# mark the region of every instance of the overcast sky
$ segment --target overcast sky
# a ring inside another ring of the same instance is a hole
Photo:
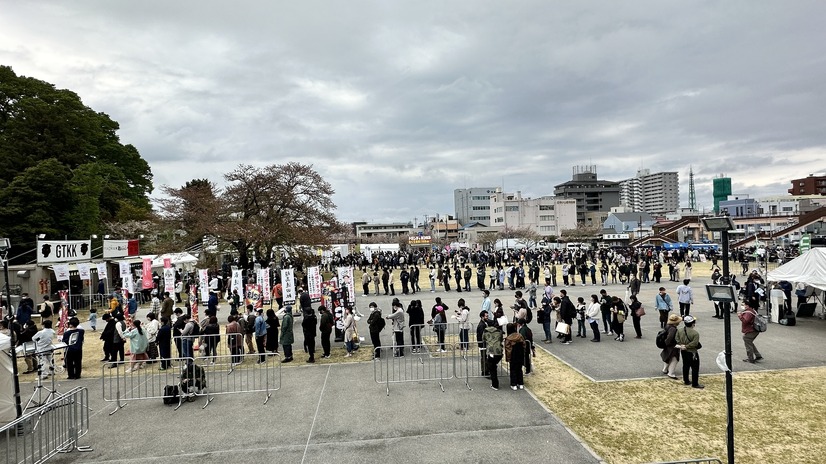
[[[151,166],[157,185],[179,186],[195,177],[222,183],[224,174],[243,162],[260,165],[293,161],[310,163],[332,183],[341,221],[408,221],[437,213],[453,213],[453,189],[494,185],[532,197],[552,194],[554,185],[570,180],[573,165],[595,164],[600,178],[618,180],[634,176],[638,168],[679,171],[682,206],[687,206],[689,165],[693,165],[699,206],[711,207],[711,178],[722,173],[732,177],[734,192],[756,196],[785,195],[791,179],[826,171],[826,27],[826,2],[737,2],[365,1],[36,1],[0,0],[0,62],[19,73],[76,91],[87,105],[119,121],[121,142],[134,144]]]

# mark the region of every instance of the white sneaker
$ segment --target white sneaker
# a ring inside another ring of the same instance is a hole
[[[515,391],[517,390],[517,386],[511,386],[511,388],[514,392]]]
[[[518,388],[520,390],[524,390],[524,385],[519,385]]]

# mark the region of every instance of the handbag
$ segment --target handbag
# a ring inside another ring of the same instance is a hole
[[[570,325],[564,322],[561,321],[557,323],[555,330],[558,333],[562,334],[566,334],[570,333]]]
[[[636,314],[637,317],[641,317],[645,315],[646,314],[643,306],[641,306],[637,309]]]

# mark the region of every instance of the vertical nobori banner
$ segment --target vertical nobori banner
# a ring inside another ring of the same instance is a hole
[[[169,258],[164,258],[164,269],[163,273],[164,281],[164,292],[169,292],[171,296],[174,292],[175,284],[175,270],[172,266],[171,259]]]
[[[69,292],[66,290],[59,290],[58,293],[61,303],[61,307],[57,332],[58,335],[62,335],[65,331],[67,327],[69,316],[68,316],[70,307],[69,304]]]
[[[200,297],[202,302],[207,302],[209,298],[208,271],[207,269],[199,269],[198,274],[200,282],[199,284],[200,292]]]
[[[281,271],[281,277],[284,305],[294,305],[296,300],[296,291],[294,277],[294,273],[293,269],[285,269]]]
[[[242,272],[240,269],[236,269],[232,271],[232,277],[231,290],[236,290],[240,298],[244,298],[244,286]],[[240,309],[239,307],[239,312],[244,312]]]
[[[189,300],[191,311],[191,315],[192,320],[198,323],[198,296],[197,298],[198,286],[196,285],[190,285],[189,288],[188,300]]]
[[[258,270],[259,277],[258,278],[263,303],[269,303],[272,298],[271,292],[270,269],[268,268]]]
[[[307,270],[307,284],[308,288],[307,290],[313,303],[321,302],[322,294],[322,281],[319,267],[309,267]]]
[[[355,285],[353,279],[353,267],[337,267],[337,272],[339,287],[342,291],[344,295],[344,305],[352,308],[355,307],[356,297]]]
[[[152,262],[152,258],[143,258],[142,261],[142,285],[141,285],[143,289],[148,289],[153,287]]]

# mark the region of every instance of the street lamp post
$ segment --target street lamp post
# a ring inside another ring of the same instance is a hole
[[[15,315],[12,307],[11,300],[8,267],[8,253],[11,246],[8,238],[0,238],[0,253],[2,253],[3,268],[5,280],[5,298],[8,311],[8,319],[10,326],[13,321]],[[19,381],[18,376],[17,357],[16,348],[17,338],[15,330],[11,330],[11,342],[10,350],[12,365],[13,383],[15,400],[16,414],[18,418],[22,416],[22,410]]]
[[[706,285],[709,299],[721,303],[727,302],[732,303],[736,298],[733,288],[730,284],[729,269],[729,248],[728,231],[736,229],[733,222],[729,216],[702,218],[705,229],[711,231],[719,231],[721,236],[723,259],[723,281],[726,285]],[[724,320],[724,349],[726,366],[725,379],[727,414],[727,448],[728,464],[735,464],[734,443],[733,391],[732,362],[731,337],[731,308],[723,308]]]

